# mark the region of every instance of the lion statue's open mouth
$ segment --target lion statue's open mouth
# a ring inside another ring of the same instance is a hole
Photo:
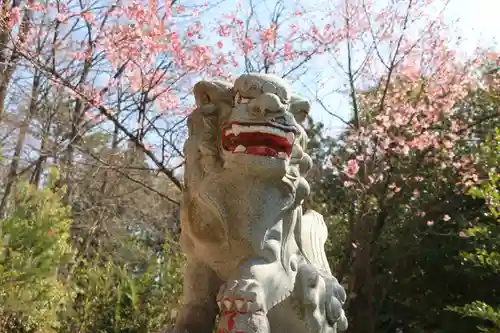
[[[286,160],[291,157],[292,150],[296,135],[296,131],[295,127],[281,125],[268,123],[249,123],[233,122],[222,128],[221,142],[223,149],[234,154],[245,154],[275,158]]]

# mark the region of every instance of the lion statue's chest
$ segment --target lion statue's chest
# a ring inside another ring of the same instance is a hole
[[[206,228],[219,229],[217,233],[221,236],[225,236],[230,243],[244,240],[248,238],[250,230],[265,230],[271,227],[281,220],[283,211],[292,202],[292,195],[285,185],[277,181],[273,182],[263,180],[256,177],[243,177],[222,173],[206,177],[198,195],[198,214],[201,224]]]
[[[189,232],[185,235],[193,241],[185,247],[194,250],[197,256],[202,257],[212,268],[221,273],[233,271],[241,260],[253,254],[270,231],[281,233],[283,220],[283,216],[293,199],[292,192],[283,183],[265,181],[257,178],[247,177],[231,177],[226,174],[212,174],[203,180],[195,199],[190,206],[191,215],[190,220],[195,222],[189,226]]]
[[[281,219],[281,213],[290,203],[292,199],[292,195],[287,191],[285,186],[278,182],[271,182],[252,177],[232,177],[225,175],[219,175],[218,179],[214,179],[207,184],[204,194],[209,201],[216,205],[222,219],[226,222],[228,229],[232,235],[241,234],[250,226],[258,224],[266,225],[270,227],[275,223]]]

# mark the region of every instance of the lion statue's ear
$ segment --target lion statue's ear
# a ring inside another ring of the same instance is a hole
[[[195,99],[197,106],[203,106],[207,104],[232,103],[233,95],[232,85],[230,83],[221,81],[200,81],[194,85],[193,91]]]
[[[296,95],[292,95],[290,103],[290,111],[294,116],[297,122],[300,124],[304,122],[309,114],[311,106],[308,100],[300,96]]]

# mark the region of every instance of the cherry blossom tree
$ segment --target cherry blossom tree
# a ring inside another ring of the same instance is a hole
[[[471,58],[465,58],[456,52],[460,39],[452,41],[453,31],[445,25],[440,16],[429,16],[428,10],[436,6],[430,1],[397,1],[379,11],[374,9],[377,4],[361,1],[341,4],[344,22],[341,31],[347,36],[345,43],[336,43],[324,53],[334,59],[344,55],[347,59],[334,65],[344,69],[346,92],[350,97],[351,121],[343,120],[347,130],[341,137],[342,156],[334,150],[331,162],[334,171],[343,182],[350,206],[346,213],[348,229],[342,261],[337,269],[352,296],[348,306],[353,332],[373,332],[375,316],[373,298],[375,285],[373,276],[374,262],[380,252],[380,237],[391,221],[407,219],[408,223],[418,221],[429,228],[437,222],[450,223],[457,217],[457,212],[434,210],[428,192],[443,188],[451,178],[457,182],[456,193],[464,193],[467,187],[479,179],[469,147],[474,143],[475,127],[499,114],[476,117],[460,108],[471,90],[477,90],[482,78],[477,75],[483,65],[484,53],[479,52]],[[315,27],[318,43],[340,31],[328,24],[323,27]],[[330,113],[334,113],[318,98],[318,104]],[[488,57],[498,62],[498,54]],[[339,46],[346,46],[344,52]]]
[[[39,1],[17,2],[12,6],[4,5],[4,49],[11,55],[10,76],[15,75],[15,60],[22,64],[26,73],[38,72],[43,78],[52,81],[52,92],[59,96],[63,93],[75,101],[71,118],[71,131],[68,135],[64,161],[69,167],[66,171],[69,197],[71,193],[70,175],[76,147],[82,139],[82,133],[98,128],[116,133],[113,145],[117,148],[122,140],[131,140],[150,158],[155,168],[166,174],[178,188],[182,188],[180,181],[174,176],[175,160],[182,156],[181,147],[184,131],[184,117],[193,107],[190,90],[194,82],[204,77],[229,77],[234,72],[242,70],[240,62],[245,63],[248,70],[261,70],[261,65],[269,71],[283,60],[296,61],[294,65],[297,69],[312,57],[307,48],[300,52],[292,50],[292,43],[303,37],[294,29],[289,36],[278,42],[278,29],[292,16],[283,1],[277,0],[266,24],[260,15],[258,19],[250,13],[259,8],[251,3],[247,6],[237,5],[234,10],[210,23],[211,11],[220,3],[191,4],[186,2],[128,1],[107,2],[71,1]],[[251,11],[247,18],[240,18],[245,10]],[[2,89],[7,90],[9,86],[7,77]],[[217,36],[219,40],[211,41],[212,36]],[[44,46],[34,47],[36,41]]]

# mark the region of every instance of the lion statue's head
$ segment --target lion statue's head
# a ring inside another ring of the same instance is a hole
[[[185,146],[186,165],[185,176],[186,188],[192,189],[198,185],[206,175],[228,171],[236,172],[279,180],[297,180],[304,177],[312,165],[311,159],[305,152],[307,144],[307,135],[301,124],[309,113],[310,105],[308,101],[291,93],[291,89],[286,81],[274,75],[253,73],[239,76],[233,84],[215,81],[201,81],[194,86],[194,93],[197,107],[188,118],[189,136]]]

